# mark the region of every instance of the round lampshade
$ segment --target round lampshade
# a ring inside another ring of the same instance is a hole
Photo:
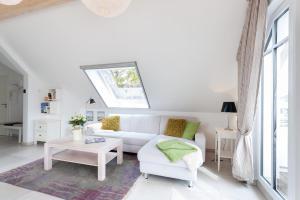
[[[0,0],[0,4],[9,5],[15,5],[19,4],[22,0]]]
[[[105,17],[115,17],[121,14],[126,11],[131,2],[131,0],[81,0],[84,5],[91,11],[97,15]]]

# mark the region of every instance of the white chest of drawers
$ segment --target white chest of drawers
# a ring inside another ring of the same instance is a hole
[[[59,120],[52,120],[48,119],[50,120],[38,120],[34,121],[34,134],[35,138],[34,141],[35,145],[38,141],[42,142],[46,142],[55,139],[59,139],[61,136],[61,121]]]

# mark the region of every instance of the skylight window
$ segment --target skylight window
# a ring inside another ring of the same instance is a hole
[[[101,65],[85,66],[81,67],[84,71],[99,94],[108,108],[149,108],[149,104],[147,98],[142,82],[141,78],[139,74],[136,62],[128,62],[130,63],[107,64]]]

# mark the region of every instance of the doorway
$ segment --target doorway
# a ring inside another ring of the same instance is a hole
[[[9,141],[13,143],[22,143],[23,139],[23,76],[17,72],[10,68],[0,63],[0,139]]]

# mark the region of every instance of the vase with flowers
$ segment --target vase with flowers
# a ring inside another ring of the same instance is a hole
[[[73,139],[74,141],[78,141],[82,140],[83,136],[82,131],[83,127],[87,120],[85,116],[81,115],[75,115],[77,116],[72,116],[69,122],[69,125],[70,123],[72,127]]]

